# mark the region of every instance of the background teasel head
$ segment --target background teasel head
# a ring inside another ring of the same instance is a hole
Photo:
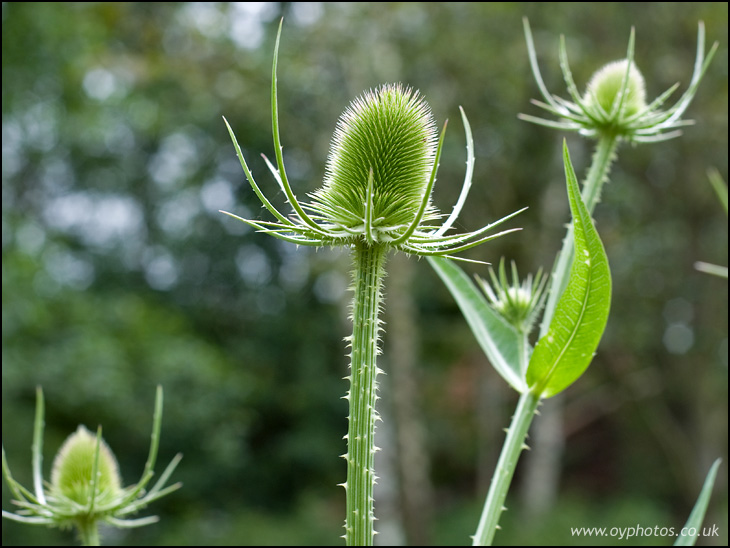
[[[537,55],[529,23],[525,17],[523,21],[531,69],[544,101],[532,100],[533,104],[558,117],[557,121],[523,114],[519,114],[520,119],[548,127],[578,132],[589,137],[599,137],[605,135],[614,135],[633,142],[653,142],[671,139],[681,134],[678,128],[694,122],[680,119],[695,96],[700,82],[719,45],[716,41],[705,58],[705,30],[702,21],[698,26],[697,50],[694,69],[688,88],[675,104],[664,110],[660,109],[679,86],[679,82],[673,85],[650,103],[646,104],[644,79],[634,63],[635,32],[632,28],[625,59],[608,64],[594,73],[587,86],[585,94],[581,95],[575,82],[569,65],[565,38],[561,35],[560,48],[560,65],[570,98],[565,99],[549,92],[542,78],[537,60]]]
[[[164,486],[183,456],[177,454],[150,489],[145,489],[153,477],[159,443],[162,416],[163,390],[157,387],[150,450],[144,470],[138,483],[123,488],[116,458],[101,436],[101,426],[94,434],[82,425],[66,439],[54,458],[50,484],[44,483],[42,467],[43,434],[45,409],[42,389],[36,391],[36,413],[33,431],[32,457],[33,489],[27,489],[13,478],[2,447],[2,472],[14,499],[13,504],[19,508],[15,513],[2,510],[2,517],[21,523],[65,528],[73,526],[77,529],[84,545],[99,545],[98,522],[104,522],[118,528],[134,528],[158,522],[157,515],[131,519],[129,516],[143,509],[150,503],[180,488],[180,483]]]
[[[607,117],[613,110],[616,104],[620,107],[619,117],[627,119],[646,109],[646,102],[645,79],[635,64],[627,59],[623,59],[606,64],[594,74],[588,82],[584,99],[586,104],[593,104],[594,108],[600,107]]]
[[[114,499],[121,492],[121,479],[116,458],[104,440],[80,425],[75,432],[68,437],[59,450],[53,462],[51,477],[51,492],[54,497],[67,499],[81,505],[87,504],[94,497],[98,503],[103,504]],[[97,468],[96,481],[92,481],[95,459]]]

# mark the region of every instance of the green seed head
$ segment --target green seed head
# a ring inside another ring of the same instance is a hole
[[[91,499],[91,483],[97,443],[97,437],[83,426],[79,426],[77,430],[69,436],[59,450],[54,460],[51,477],[52,491],[82,505],[88,504]],[[96,501],[101,504],[112,499],[121,492],[121,480],[116,459],[105,442],[100,440],[99,451]]]
[[[374,230],[384,233],[412,222],[417,213],[427,187],[437,147],[437,134],[430,108],[417,91],[397,84],[386,84],[355,99],[340,117],[332,141],[325,174],[324,185],[313,197],[325,221],[359,232],[364,225],[370,173],[372,169],[372,225]],[[434,210],[429,206],[425,219],[432,217]]]
[[[587,86],[587,91],[585,99],[586,103],[593,104],[595,100],[606,113],[611,113],[616,97],[621,91],[624,78],[626,74],[628,60],[624,59],[609,63],[594,73]],[[634,62],[629,69],[628,83],[622,108],[619,117],[624,118],[632,116],[646,107],[645,81],[641,73],[636,67]]]

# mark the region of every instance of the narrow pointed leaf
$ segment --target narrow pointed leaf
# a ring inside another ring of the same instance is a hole
[[[445,284],[461,309],[462,313],[480,345],[495,369],[514,389],[521,393],[525,392],[527,385],[519,370],[519,355],[522,337],[519,333],[491,308],[486,299],[466,274],[453,262],[444,258],[428,257],[429,262]]]
[[[675,542],[674,546],[694,546],[705,516],[718,471],[721,459],[717,459],[713,464],[706,477],[703,487],[692,511],[685,525],[681,531],[685,534],[681,534]],[[694,535],[686,534],[694,530]]]
[[[727,215],[728,213],[728,187],[719,172],[716,168],[708,169],[708,177]]]
[[[611,281],[608,261],[600,239],[582,199],[567,147],[564,142],[564,159],[569,199],[574,229],[575,253],[568,284],[558,303],[547,333],[538,341],[529,363],[527,371],[527,383],[533,392],[541,397],[550,397],[559,393],[579,378],[591,362],[606,325],[610,306],[611,290]]]

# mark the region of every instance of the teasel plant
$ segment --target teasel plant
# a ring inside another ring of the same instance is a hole
[[[245,223],[260,232],[297,245],[343,247],[351,251],[354,263],[352,289],[354,293],[351,309],[352,335],[348,337],[350,365],[350,388],[344,397],[349,403],[347,442],[347,479],[342,485],[346,491],[345,538],[347,545],[372,545],[375,532],[373,489],[376,478],[373,463],[377,448],[374,443],[375,424],[380,418],[376,409],[379,343],[383,328],[380,317],[383,304],[382,289],[387,255],[393,250],[416,256],[457,258],[456,254],[518,229],[514,228],[495,233],[491,231],[523,210],[515,212],[474,231],[457,234],[450,232],[469,193],[474,163],[474,146],[466,114],[461,110],[467,140],[467,167],[461,193],[452,211],[445,220],[432,203],[431,196],[437,175],[446,125],[439,136],[430,108],[418,91],[400,84],[386,84],[364,93],[352,102],[338,120],[326,164],[323,185],[301,203],[294,193],[285,170],[279,127],[277,87],[277,68],[282,22],[278,30],[273,58],[271,97],[273,139],[276,167],[265,157],[265,163],[293,210],[287,217],[270,202],[254,179],[230,125],[225,121],[246,178],[257,197],[275,220],[244,219],[230,212],[222,212]]]
[[[149,491],[144,490],[155,475],[154,471],[159,445],[162,416],[163,392],[161,387],[157,387],[149,454],[140,481],[127,487],[123,487],[116,457],[102,437],[101,425],[94,434],[81,424],[64,442],[54,458],[50,483],[45,484],[42,471],[43,451],[43,438],[45,407],[43,393],[40,387],[36,390],[36,404],[32,448],[33,489],[26,488],[13,478],[2,446],[2,468],[3,476],[14,498],[13,502],[19,509],[15,512],[2,511],[2,517],[24,524],[76,529],[83,546],[100,546],[99,524],[120,528],[135,528],[155,523],[160,519],[156,516],[129,518],[151,503],[179,489],[180,483],[165,486],[181,459],[181,453],[175,456]]]
[[[625,58],[608,64],[596,71],[581,94],[572,76],[564,37],[560,43],[560,64],[570,99],[551,94],[542,80],[529,22],[524,18],[524,29],[530,65],[542,99],[532,102],[558,119],[549,119],[523,114],[518,118],[549,128],[577,133],[596,142],[591,164],[581,192],[569,155],[567,144],[563,142],[563,160],[572,219],[555,262],[546,291],[538,275],[520,282],[514,268],[512,285],[508,283],[505,274],[491,275],[491,283],[480,280],[475,284],[457,265],[447,259],[429,258],[430,263],[451,292],[492,366],[520,395],[492,480],[473,541],[473,545],[492,545],[511,480],[521,452],[528,447],[525,441],[529,428],[542,400],[563,392],[584,373],[594,356],[607,322],[612,289],[608,260],[591,217],[621,143],[655,143],[678,137],[682,127],[693,123],[683,118],[718,47],[716,42],[705,57],[705,25],[699,24],[694,70],[688,88],[672,106],[665,105],[680,84],[675,84],[651,102],[647,102],[644,78],[633,60],[635,36],[632,28]],[[702,521],[719,464],[717,460],[712,467],[687,525],[697,528]],[[536,345],[532,348],[529,338],[533,323],[523,321],[542,307],[544,301],[544,309]],[[694,538],[682,536],[677,543],[694,543]]]

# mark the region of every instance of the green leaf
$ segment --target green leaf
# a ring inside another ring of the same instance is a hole
[[[516,390],[521,393],[526,391],[527,385],[523,376],[520,372],[520,348],[523,343],[522,336],[497,313],[493,310],[481,292],[465,273],[453,261],[444,258],[428,257],[429,262],[445,284],[461,309],[462,313],[480,345],[495,369]]]
[[[716,459],[706,477],[703,487],[692,511],[679,536],[675,542],[674,546],[694,546],[707,509],[721,460],[722,459]],[[696,534],[688,534],[693,531]]]
[[[719,172],[716,168],[711,168],[708,172],[708,177],[727,215],[728,213],[728,187]]]
[[[586,207],[581,197],[576,177],[571,163],[567,146],[564,141],[564,160],[569,201],[573,218],[575,251],[568,284],[558,303],[548,331],[538,342],[531,357],[526,374],[528,385],[534,393],[541,397],[550,397],[562,391],[580,377],[590,363],[606,326],[610,306],[611,290],[611,280],[608,262],[603,246]]]

